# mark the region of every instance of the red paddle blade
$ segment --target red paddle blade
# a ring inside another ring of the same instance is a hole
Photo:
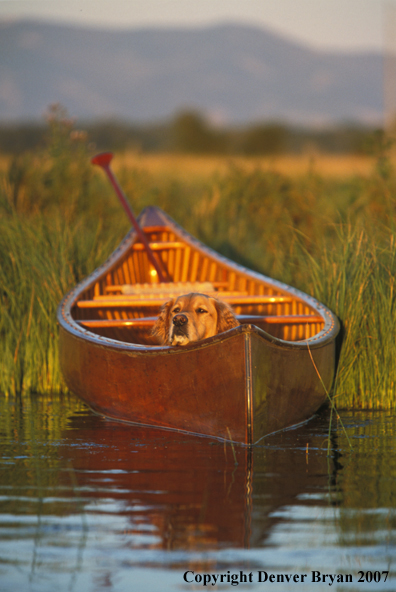
[[[105,167],[109,165],[113,157],[113,153],[109,152],[106,152],[98,154],[91,159],[91,163],[98,166]]]

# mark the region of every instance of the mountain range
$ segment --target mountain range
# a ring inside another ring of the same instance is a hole
[[[269,31],[245,25],[229,24],[187,29],[97,30],[33,21],[0,22],[0,121],[38,120],[52,103],[61,103],[73,117],[85,119],[118,119],[139,122],[159,121],[170,117],[180,110],[197,110],[217,124],[241,124],[254,121],[280,121],[304,125],[316,125],[345,122],[376,124],[383,118],[383,61],[380,53],[333,53],[318,51]]]

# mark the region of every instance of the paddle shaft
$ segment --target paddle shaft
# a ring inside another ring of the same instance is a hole
[[[101,167],[107,175],[128,217],[144,246],[149,259],[157,273],[159,281],[161,283],[166,281],[162,270],[151,249],[146,236],[136,219],[132,209],[115,176],[110,167],[110,163],[112,156],[109,152],[104,154],[95,156],[91,162]]]

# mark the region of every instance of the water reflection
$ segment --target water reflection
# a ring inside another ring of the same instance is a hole
[[[60,453],[72,463],[79,489],[84,491],[85,511],[121,513],[128,521],[122,525],[127,546],[172,550],[183,549],[212,548],[224,545],[245,546],[249,538],[249,508],[251,504],[251,456],[247,449],[234,449],[237,461],[236,465],[231,447],[198,438],[145,428],[132,428],[127,425],[104,421],[98,417],[74,418],[69,429],[65,432]],[[66,487],[69,476],[63,473],[61,481]],[[75,445],[89,442],[89,447]]]
[[[331,435],[331,455],[327,457],[328,415],[323,415],[298,429],[274,435],[252,450],[170,432],[134,427],[104,420],[92,414],[74,398],[31,398],[17,401],[2,399],[0,421],[2,458],[0,466],[0,492],[2,507],[0,518],[0,590],[114,590],[149,590],[192,589],[182,576],[188,570],[195,573],[234,570],[308,575],[314,570],[324,573],[353,573],[355,589],[393,590],[395,585],[392,563],[395,549],[396,489],[395,418],[385,413],[347,413],[342,416],[355,451],[350,453],[344,432],[336,425]],[[390,571],[386,583],[357,583],[357,575],[359,570]],[[314,590],[328,589],[328,582],[311,584]],[[276,592],[291,589],[289,584],[276,583]],[[264,585],[253,581],[248,587],[253,590]]]

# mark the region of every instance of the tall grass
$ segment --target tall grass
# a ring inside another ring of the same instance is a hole
[[[61,213],[53,213],[49,219],[39,214],[30,219],[14,215],[2,220],[0,236],[0,257],[1,315],[0,320],[1,354],[0,392],[18,393],[24,390],[43,392],[59,390],[62,383],[59,369],[57,344],[56,307],[63,295],[77,282],[100,263],[113,246],[111,237],[103,235],[100,221],[90,227],[84,223],[84,219],[66,225]]]
[[[160,206],[190,232],[220,252],[243,264],[304,290],[331,308],[341,319],[344,334],[335,396],[338,407],[390,408],[395,406],[396,365],[394,287],[396,268],[394,216],[395,212],[396,176],[385,148],[380,144],[376,166],[369,176],[323,177],[313,168],[298,177],[279,173],[269,168],[248,169],[232,165],[220,172],[192,176],[172,174],[155,175],[141,167],[119,166],[116,172],[136,212],[150,203]],[[13,393],[28,391],[51,392],[65,389],[59,369],[55,312],[62,295],[104,260],[128,229],[128,223],[103,175],[88,164],[90,153],[83,133],[76,131],[63,112],[50,113],[47,145],[39,153],[20,156],[13,161],[0,180],[0,357],[1,361],[0,392]]]
[[[305,289],[336,312],[343,324],[343,340],[339,363],[338,387],[335,394],[337,407],[373,409],[390,408],[396,405],[396,359],[395,354],[396,318],[395,300],[396,254],[394,233],[388,229],[383,229],[381,240],[377,237],[368,235],[364,229],[358,229],[349,224],[336,227],[337,249],[323,243],[319,252],[320,258],[309,253],[303,247],[302,254],[308,280]]]

